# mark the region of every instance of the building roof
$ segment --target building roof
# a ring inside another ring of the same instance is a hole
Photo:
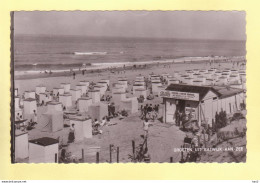
[[[174,84],[170,84],[166,89],[166,90],[183,92],[198,93],[199,93],[199,100],[202,100],[206,94],[210,91],[214,92],[219,98],[224,98],[238,94],[244,92],[244,90],[242,89],[235,88],[224,86],[198,86],[192,85]]]
[[[48,137],[42,137],[42,138],[31,140],[28,142],[35,144],[43,146],[47,146],[52,145],[60,142],[56,139],[55,139]]]
[[[195,93],[199,93],[199,100],[202,100],[207,93],[211,90],[218,95],[219,94],[210,87],[204,86],[187,85],[179,84],[172,84],[170,85],[165,89],[168,90],[173,91],[186,92]]]
[[[225,98],[231,96],[241,93],[245,92],[244,91],[243,89],[235,88],[224,86],[214,86],[214,89],[221,95],[218,97],[223,98]]]
[[[24,101],[30,101],[28,102],[35,101],[37,100],[33,98],[26,98],[28,99],[24,99]]]

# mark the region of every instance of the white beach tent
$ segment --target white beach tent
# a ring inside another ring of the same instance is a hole
[[[18,96],[18,88],[15,88],[14,91],[14,95],[17,96]]]
[[[72,96],[72,101],[77,101],[81,96],[81,90],[79,89],[71,89],[70,92]]]
[[[25,99],[31,98],[35,99],[36,98],[35,93],[34,91],[25,91],[24,96]]]
[[[127,86],[125,84],[121,83],[114,83],[114,87],[123,87],[126,92],[126,90]]]
[[[134,84],[133,87],[133,94],[135,90],[140,88],[141,89],[145,89],[145,86],[141,84]]]
[[[76,89],[77,89],[81,90],[81,95],[86,94],[87,90],[88,89],[86,85],[82,84],[78,84],[77,86],[76,84]]]
[[[105,87],[105,91],[107,91],[108,85],[109,84],[105,81],[101,81],[97,82],[97,86],[98,85]]]
[[[120,84],[124,84],[123,85],[126,89],[128,86],[128,81],[125,79],[122,79],[118,80],[119,85]]]
[[[20,104],[20,99],[17,95],[15,98],[15,109],[19,109],[20,107],[19,108]]]
[[[85,85],[87,87],[87,91],[88,90],[90,82],[86,80],[82,80],[84,81],[80,81],[79,84],[81,85]]]
[[[15,160],[28,158],[29,154],[28,139],[28,132],[24,132],[20,131],[17,130],[15,136]]]
[[[100,101],[100,91],[98,90],[89,90],[89,92],[88,93],[90,98],[92,98],[92,103],[99,103]]]
[[[163,85],[162,84],[161,82],[152,82],[152,91],[154,95],[158,95],[159,90],[158,87]]]
[[[110,85],[110,80],[108,79],[101,79],[101,82],[106,82],[109,87]]]
[[[39,103],[42,104],[42,103],[46,104],[48,102],[52,101],[53,98],[52,97],[50,94],[50,92],[47,92],[43,93],[39,93]]]
[[[124,99],[126,99],[126,93],[124,92],[115,92],[117,93],[113,93],[112,96],[112,101],[116,104],[120,104],[120,102]]]
[[[24,112],[23,111],[24,115],[24,118],[29,120],[33,119],[34,109],[37,114],[37,109],[36,100],[32,98],[28,98],[24,100],[24,110],[23,108]]]
[[[53,92],[54,96],[57,96],[58,92],[60,94],[58,95],[64,94],[64,88],[53,88]]]
[[[112,89],[112,93],[123,92],[125,92],[125,88],[123,87],[113,87]]]
[[[71,87],[70,83],[61,83],[60,87],[61,85],[61,89],[62,87],[64,89],[64,93],[69,93],[70,91],[70,87]]]
[[[58,111],[62,112],[63,111],[62,104],[61,102],[51,101],[52,102],[48,102],[47,105],[47,111]]]
[[[63,116],[63,112],[52,109],[54,110],[46,110],[48,111],[40,115],[39,116],[37,120],[39,125],[38,125],[40,130],[46,132],[55,132],[63,129],[64,121]]]
[[[104,95],[106,91],[106,88],[108,87],[101,85],[95,85],[94,88],[94,90],[99,90],[100,92],[100,97]]]
[[[121,101],[121,103],[120,108],[125,110],[131,113],[135,113],[138,112],[138,102],[137,97],[130,97],[132,98],[127,98]]]
[[[29,163],[55,163],[55,159],[57,163],[58,161],[58,155],[59,157],[58,149],[59,141],[56,139],[55,139],[48,137],[44,137],[42,138],[31,140],[29,142]]]
[[[133,95],[138,98],[142,95],[146,101],[146,99],[148,94],[148,90],[146,90],[142,88],[138,88],[133,91]]]
[[[77,104],[79,106],[77,106],[79,110],[79,112],[87,112],[89,107],[92,103],[92,99],[91,98],[83,97],[81,98],[79,98]]]
[[[92,122],[91,118],[77,117],[72,117],[74,118],[70,118],[70,125],[74,124],[75,133],[74,131],[75,137],[75,142],[84,140],[84,138],[92,138]]]
[[[93,103],[93,104],[89,106],[88,113],[91,118],[91,119],[96,120],[94,119],[101,120],[103,117],[108,116],[108,104],[107,104],[100,102],[98,103]]]
[[[40,86],[36,86],[36,94],[39,95],[41,93],[45,93],[46,89],[46,87],[42,85],[38,85]]]
[[[64,107],[68,108],[72,107],[72,95],[68,93],[66,93],[64,94],[59,96],[59,102],[61,102],[63,106],[66,106]]]

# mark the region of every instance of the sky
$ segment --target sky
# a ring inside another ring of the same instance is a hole
[[[165,38],[188,39],[206,39],[229,40],[246,40],[246,29],[245,12],[241,11],[204,11],[206,12],[198,11],[88,11],[82,11],[60,12],[56,11],[46,12],[35,11],[33,12],[15,12],[14,23],[15,35],[21,34],[46,35],[68,35],[114,37],[120,37]]]

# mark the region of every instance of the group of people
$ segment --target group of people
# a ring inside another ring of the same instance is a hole
[[[150,119],[154,120],[157,119],[159,112],[159,104],[155,104],[154,107],[151,103],[150,105],[148,104],[144,105],[145,106],[141,105],[140,110],[141,110],[141,114],[140,118],[146,120],[146,119]]]

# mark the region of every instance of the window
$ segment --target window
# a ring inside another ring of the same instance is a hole
[[[213,97],[213,100],[216,100],[217,98],[218,97]]]

